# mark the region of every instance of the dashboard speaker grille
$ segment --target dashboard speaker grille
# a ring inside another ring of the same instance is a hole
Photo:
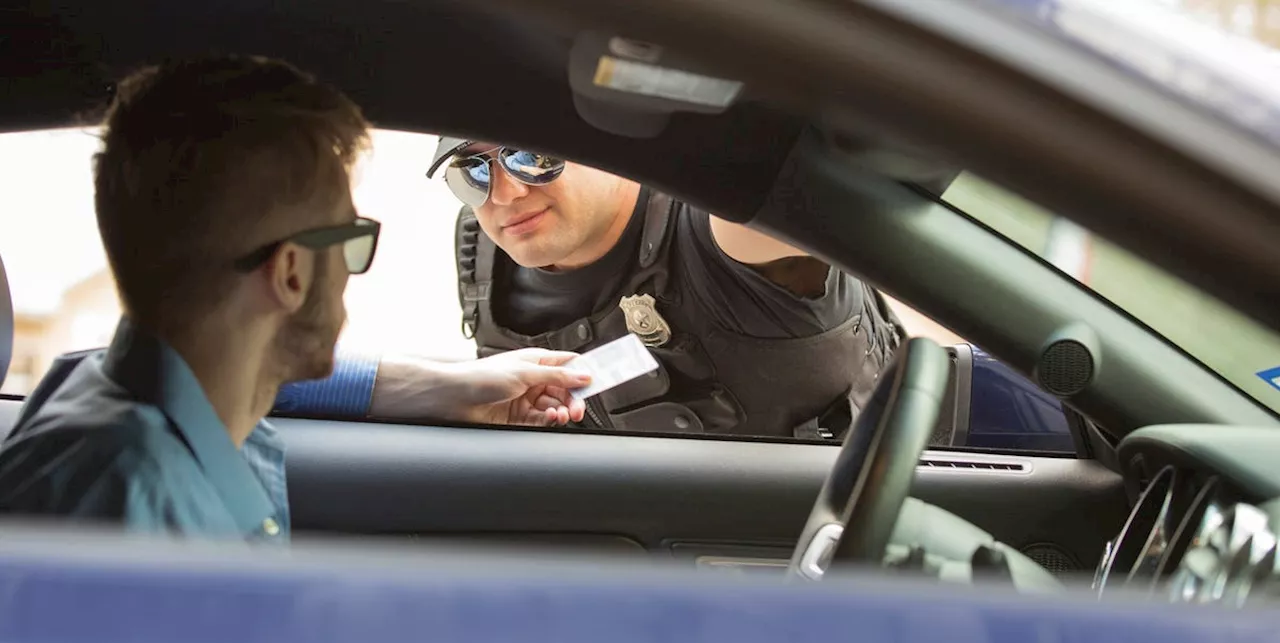
[[[1082,392],[1093,378],[1095,365],[1093,355],[1084,344],[1070,339],[1052,342],[1042,353],[1035,372],[1041,386],[1049,392],[1060,397],[1068,397]]]
[[[1055,575],[1071,574],[1083,571],[1084,567],[1072,556],[1062,548],[1054,544],[1043,543],[1026,546],[1022,550],[1023,554]]]

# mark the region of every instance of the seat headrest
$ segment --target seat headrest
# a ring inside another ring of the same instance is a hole
[[[0,387],[4,383],[11,361],[13,352],[15,325],[11,294],[2,257],[0,259]]]

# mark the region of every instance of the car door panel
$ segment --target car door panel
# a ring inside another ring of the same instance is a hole
[[[789,552],[837,452],[833,446],[763,442],[568,433],[550,431],[421,427],[278,419],[289,443],[290,491],[298,529],[413,534],[481,533],[608,534],[633,539],[651,550],[671,551],[674,546],[723,545],[730,550],[744,546]],[[964,517],[1017,548],[1052,547],[1080,566],[1091,565],[1128,510],[1120,477],[1092,460],[927,451],[919,467],[913,495]]]
[[[309,532],[389,535],[419,538],[540,544],[634,553],[643,550],[706,562],[720,556],[740,560],[786,557],[838,452],[834,445],[574,433],[540,430],[436,427],[275,418],[288,446],[289,487],[294,526],[300,538]],[[1093,460],[930,451],[921,460],[912,495],[962,516],[1014,547],[1050,546],[1080,567],[1091,564],[1128,510],[1120,478]],[[0,400],[0,421],[7,430],[17,415],[20,400]]]

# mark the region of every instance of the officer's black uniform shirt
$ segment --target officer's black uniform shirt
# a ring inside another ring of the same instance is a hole
[[[672,231],[675,236],[670,257],[672,276],[678,283],[688,305],[696,305],[723,330],[758,338],[790,338],[811,336],[836,327],[861,310],[863,292],[857,280],[838,270],[828,270],[824,293],[816,297],[801,297],[769,280],[754,269],[727,256],[714,242],[708,213],[689,207],[680,207]],[[496,322],[521,334],[534,335],[560,328],[618,302],[626,280],[637,268],[644,216],[649,190],[643,189],[629,223],[618,243],[597,262],[569,272],[520,267],[499,249],[495,277],[498,282],[492,306]]]

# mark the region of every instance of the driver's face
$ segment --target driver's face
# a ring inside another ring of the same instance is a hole
[[[350,276],[343,254],[342,243],[317,251],[312,280],[302,307],[288,318],[276,338],[277,361],[289,365],[290,381],[317,379],[329,376],[333,372],[336,343],[347,320],[344,295]],[[338,225],[352,222],[357,215],[349,188],[333,207],[327,224]]]

